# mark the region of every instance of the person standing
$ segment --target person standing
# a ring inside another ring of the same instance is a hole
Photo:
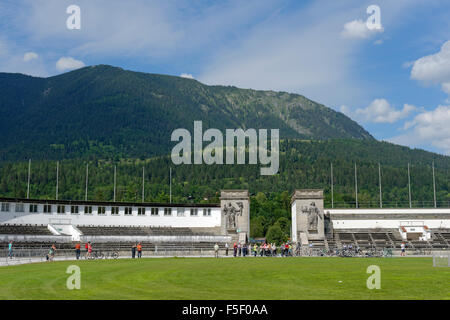
[[[241,243],[238,243],[238,256],[240,257],[242,252]]]
[[[228,243],[225,243],[225,251],[227,257],[228,255],[229,246]]]
[[[137,248],[136,244],[133,244],[132,249],[132,257],[134,260],[136,253],[136,246]]]
[[[87,257],[87,258],[91,258],[92,254],[92,245],[90,241],[88,242]]]
[[[79,260],[81,252],[81,245],[78,241],[78,243],[76,243],[75,247],[76,259]]]
[[[234,243],[233,248],[233,254],[235,258],[237,254],[237,247],[236,243]]]
[[[143,257],[142,256],[142,247],[141,243],[138,243],[137,247],[138,257],[139,258]]]
[[[401,256],[405,256],[405,252],[406,248],[405,242],[402,242],[401,245]]]
[[[273,252],[273,256],[276,256],[277,254],[277,250],[276,245],[274,242],[272,246]]]
[[[53,261],[56,251],[56,247],[55,244],[52,244],[51,249],[50,247],[49,252],[47,256],[47,261]]]
[[[88,251],[89,245],[86,241],[85,246],[85,257],[86,259],[88,255]]]
[[[216,258],[220,257],[219,256],[219,247],[217,243],[216,243],[214,247],[215,257]]]
[[[10,241],[8,245],[8,256],[11,260],[12,258],[12,241]]]

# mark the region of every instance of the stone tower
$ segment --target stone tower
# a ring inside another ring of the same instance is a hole
[[[307,245],[309,240],[324,240],[325,236],[324,227],[324,209],[323,190],[308,189],[306,190],[295,190],[292,196],[291,203],[292,226],[291,237],[293,242],[299,242],[303,245]]]
[[[233,241],[247,242],[250,232],[250,200],[248,190],[221,190],[220,204],[221,208],[221,220],[222,234],[230,235]]]

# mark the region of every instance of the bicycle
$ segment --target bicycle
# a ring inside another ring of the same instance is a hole
[[[119,254],[118,251],[109,251],[105,253],[104,256],[105,259],[117,259],[119,258]]]
[[[100,251],[92,251],[90,255],[87,257],[86,258],[90,260],[103,259],[105,258],[105,255]]]

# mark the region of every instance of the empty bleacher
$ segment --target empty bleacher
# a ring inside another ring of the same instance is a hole
[[[131,227],[125,226],[121,227],[113,226],[80,226],[76,227],[85,235],[100,236],[181,236],[204,235],[210,235],[206,233],[194,233],[190,228],[184,227]]]
[[[47,225],[33,225],[29,224],[25,225],[7,224],[4,224],[0,225],[0,234],[3,235],[53,235],[47,227]]]

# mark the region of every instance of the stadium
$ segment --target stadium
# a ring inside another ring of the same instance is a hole
[[[374,209],[341,209],[323,208],[323,190],[295,190],[292,196],[292,231],[289,251],[284,252],[278,243],[278,251],[268,250],[259,242],[254,250],[254,240],[249,233],[250,203],[248,190],[222,190],[219,204],[170,204],[18,199],[2,198],[0,233],[2,248],[2,284],[0,288],[0,298],[35,299],[243,299],[309,299],[448,299],[448,268],[436,268],[449,266],[450,238],[450,208]],[[65,269],[74,263],[87,273],[82,283],[91,290],[75,293],[61,288],[66,280]],[[377,264],[383,271],[383,290],[378,293],[366,288],[366,267]],[[75,261],[75,243],[92,243],[94,255],[87,260],[83,249],[80,259]],[[139,280],[130,280],[134,287],[117,293],[113,288],[121,288],[128,277],[122,273],[130,268],[139,274]],[[132,259],[132,247],[139,242],[142,247],[142,259]],[[52,263],[47,263],[48,251],[53,244],[57,249]],[[235,268],[247,274],[240,282],[233,276]],[[402,244],[406,247],[407,257],[400,259]],[[47,277],[55,277],[48,286],[41,283]],[[214,259],[216,243],[219,247],[219,259]],[[13,254],[9,258],[8,247],[12,240]],[[206,288],[198,288],[193,284],[202,281]],[[249,249],[246,257],[243,250],[247,243]],[[281,269],[286,275],[278,279]],[[239,249],[232,253],[237,242]],[[143,286],[150,280],[151,286]],[[272,283],[273,276],[279,280]],[[429,285],[429,276],[434,285]]]

